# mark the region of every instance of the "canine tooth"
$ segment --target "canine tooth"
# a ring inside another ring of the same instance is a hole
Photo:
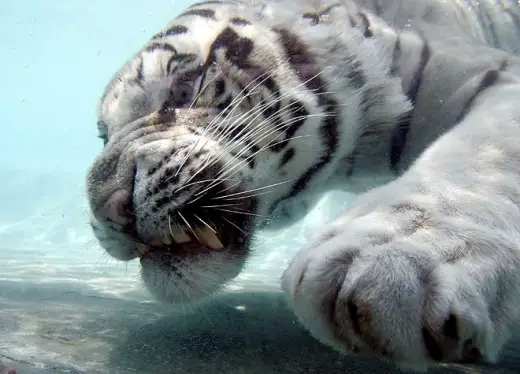
[[[213,230],[207,227],[200,227],[202,228],[198,228],[201,243],[207,246],[212,249],[221,249],[224,247],[222,243]]]
[[[192,240],[190,236],[186,234],[183,230],[176,230],[176,231],[172,233],[173,238],[176,243],[181,244],[189,242]]]

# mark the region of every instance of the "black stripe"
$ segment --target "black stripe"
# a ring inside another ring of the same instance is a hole
[[[390,70],[390,74],[394,76],[398,76],[399,60],[401,56],[401,45],[400,36],[398,32],[397,37],[397,39],[394,45],[394,48],[392,56],[392,61]]]
[[[396,125],[392,138],[390,148],[389,166],[392,171],[396,173],[397,171],[397,167],[401,159],[404,148],[406,144],[408,132],[409,132],[413,115],[413,111],[416,105],[417,97],[422,81],[424,71],[431,56],[430,46],[425,38],[421,35],[417,34],[423,41],[423,46],[418,67],[412,79],[410,87],[406,94],[413,106],[411,111],[405,114]]]
[[[228,48],[226,54],[226,58],[236,64],[237,66],[242,67],[247,66],[245,63],[248,59],[253,50],[254,44],[252,40],[244,37],[238,37],[231,43],[227,44]]]
[[[360,89],[365,86],[366,82],[366,78],[363,69],[363,65],[360,60],[358,60],[353,57],[348,56],[346,59],[347,66],[346,67],[347,72],[347,76],[349,80],[349,85],[356,89]]]
[[[177,50],[171,45],[166,43],[153,42],[145,48],[146,53],[147,52],[154,52],[158,50],[160,50],[173,53],[173,54],[177,54]]]
[[[339,139],[337,102],[325,93],[326,87],[323,81],[317,74],[317,66],[313,59],[311,54],[303,43],[294,35],[284,29],[276,29],[275,31],[279,34],[282,45],[293,69],[300,79],[304,82],[308,89],[313,90],[317,96],[319,105],[327,115],[323,121],[319,131],[324,148],[323,153],[316,163],[309,168],[293,185],[289,193],[274,202],[270,209],[269,215],[272,214],[278,205],[283,201],[295,196],[304,190],[312,179],[326,166],[331,162],[334,153],[337,151]]]
[[[269,76],[265,78],[263,84],[268,90],[275,94],[275,96],[279,97],[280,95],[279,88],[277,84],[272,77]]]
[[[250,148],[252,153],[250,154],[245,154],[244,152],[240,151],[235,151],[231,150],[230,153],[233,158],[242,160],[241,162],[245,161],[249,166],[252,170],[255,166],[255,157],[252,156],[258,153],[259,148],[254,145],[253,145],[246,141],[246,147]]]
[[[247,162],[251,169],[255,167],[255,157],[260,151],[259,147],[246,137],[247,133],[244,129],[244,124],[234,127],[230,130],[227,128],[223,129],[226,130],[222,133],[225,138],[233,142],[241,141],[245,143],[245,148],[251,152],[243,152],[243,150],[238,151],[230,151],[231,155],[236,158],[239,158]]]
[[[217,80],[215,84],[215,90],[214,97],[217,98],[218,98],[224,94],[226,89],[226,83],[224,79],[221,78]]]
[[[308,117],[308,112],[302,103],[297,101],[293,101],[284,108],[292,114],[291,118],[289,120],[290,124],[286,127],[283,130],[285,136],[284,140],[279,142],[271,147],[270,147],[273,151],[278,152],[285,148],[290,140],[302,125],[304,124]],[[284,125],[280,118],[280,123],[275,125],[277,127]]]
[[[332,114],[326,117],[320,129],[321,140],[322,140],[325,147],[324,153],[321,157],[320,160],[311,167],[303,174],[293,186],[290,193],[285,197],[288,198],[295,196],[300,192],[304,190],[313,177],[321,171],[325,166],[329,164],[335,151],[337,150],[339,138],[337,115],[332,115]],[[328,113],[337,113],[337,103],[331,99],[327,99],[328,105],[324,110]]]
[[[484,90],[492,85],[497,81],[501,71],[506,67],[504,62],[499,69],[494,69],[486,71],[481,78],[481,79],[473,94],[471,95],[463,106],[459,114],[456,119],[457,123],[463,120],[470,110],[473,103],[477,96]]]
[[[186,34],[189,30],[186,26],[182,25],[176,25],[171,27],[164,31],[158,33],[152,37],[152,40],[157,39],[164,38],[162,37],[170,36]]]
[[[249,55],[253,52],[254,44],[252,40],[246,37],[242,37],[232,29],[228,27],[220,33],[211,46],[206,65],[208,66],[216,61],[216,50],[222,48],[226,48],[226,53],[225,57],[231,62],[232,62],[238,67],[242,69],[252,68],[248,63]]]
[[[406,143],[406,138],[410,128],[413,111],[411,110],[403,115],[398,121],[392,135],[390,149],[389,160],[390,168],[394,173],[398,173],[396,169],[401,159],[402,153]]]
[[[439,344],[428,330],[427,328],[423,327],[422,330],[423,342],[427,352],[431,359],[435,361],[441,361],[443,357],[443,354],[442,349]]]
[[[318,73],[319,73],[317,66],[306,47],[295,35],[284,29],[273,30],[279,34],[281,43],[284,48],[286,56],[288,59],[295,73],[308,89],[319,93],[324,91],[325,85]]]
[[[136,76],[137,82],[140,84],[144,79],[143,73],[144,65],[142,53],[139,57],[140,61],[139,60],[139,65],[137,69]]]
[[[316,13],[304,13],[302,17],[305,19],[310,19],[312,25],[316,25],[319,23],[320,19],[320,15]]]
[[[460,339],[459,330],[459,323],[456,316],[454,314],[450,314],[448,318],[449,319],[446,319],[442,329],[443,334],[449,338],[454,340],[458,340]]]
[[[197,16],[208,19],[216,20],[215,15],[215,11],[211,9],[188,9],[188,10],[181,14],[178,18],[188,16]]]
[[[363,33],[364,37],[369,38],[373,37],[373,33],[371,29],[371,25],[369,20],[366,14],[362,12],[359,12],[358,15],[361,19],[364,25],[364,28]]]
[[[227,112],[231,110],[232,108],[231,103],[232,105],[233,99],[231,95],[229,95],[229,96],[217,105],[216,106],[217,110],[221,112],[225,111]]]
[[[333,114],[331,113],[337,113],[337,102],[331,98],[323,99],[327,104],[324,110],[332,115],[327,116],[320,128],[320,139],[322,140],[324,148],[324,152],[317,162],[308,169],[293,185],[289,193],[274,202],[269,211],[269,214],[272,214],[280,203],[285,200],[296,196],[305,189],[311,180],[325,167],[331,162],[333,155],[337,150],[339,141],[338,121],[337,114]]]
[[[417,95],[419,91],[422,80],[423,73],[426,66],[431,56],[431,52],[430,47],[426,39],[419,34],[418,35],[423,41],[423,47],[421,53],[419,64],[414,76],[412,79],[410,87],[406,94],[410,101],[414,104],[416,103]]]
[[[280,109],[282,104],[282,100],[280,100],[280,91],[278,86],[274,80],[270,77],[264,79],[264,85],[275,98],[272,101],[272,105],[267,106],[265,102],[262,102],[261,106],[263,106],[262,114],[266,119],[270,119],[274,116],[279,116]],[[278,117],[275,122],[280,121]]]
[[[273,100],[274,104],[273,105],[269,105],[263,100],[260,105],[263,109],[262,110],[262,114],[266,119],[270,119],[274,116],[277,115],[280,109],[281,104],[279,99],[277,98]]]
[[[197,55],[193,54],[189,54],[177,53],[170,57],[168,61],[167,66],[167,70],[169,74],[172,74],[176,72],[177,66],[173,69],[172,68],[172,64],[175,63],[187,63],[195,61],[197,59]],[[198,76],[196,75],[200,72],[194,72],[194,76]]]
[[[285,151],[280,162],[279,169],[280,169],[288,163],[294,157],[295,153],[294,147],[293,149],[292,147]]]
[[[250,22],[242,18],[236,17],[235,17],[231,19],[232,24],[240,26],[246,26],[251,24]]]
[[[214,5],[220,5],[225,4],[230,2],[215,0],[208,0],[206,1],[198,2],[188,7],[188,9],[201,6]]]
[[[328,7],[321,11],[317,12],[310,12],[304,13],[302,17],[305,19],[310,19],[312,24],[312,25],[316,25],[320,23],[322,20],[322,18],[330,13],[330,11],[336,7],[340,6],[339,4],[335,4]]]

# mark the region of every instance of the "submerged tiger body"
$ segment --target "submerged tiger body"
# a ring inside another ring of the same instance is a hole
[[[143,281],[158,300],[196,302],[237,275],[246,261],[254,233],[262,227],[277,226],[300,219],[325,191],[339,188],[360,194],[349,210],[314,235],[285,272],[281,284],[296,315],[315,337],[341,351],[374,354],[414,368],[423,368],[436,361],[495,361],[516,319],[520,301],[520,109],[520,65],[516,54],[520,47],[520,12],[514,3],[411,0],[387,1],[307,0],[245,1],[208,1],[191,6],[154,37],[118,72],[101,99],[98,127],[106,146],[91,168],[87,181],[94,233],[108,253],[119,260],[140,259]]]

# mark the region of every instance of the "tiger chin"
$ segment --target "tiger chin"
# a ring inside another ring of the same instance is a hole
[[[140,260],[143,282],[158,300],[175,303],[199,302],[237,276],[248,259],[256,232],[262,228],[276,227],[302,219],[324,192],[340,188],[360,195],[342,216],[324,225],[298,253],[282,277],[281,286],[299,321],[318,339],[344,353],[376,356],[413,369],[424,369],[438,362],[496,362],[517,318],[520,301],[520,149],[518,145],[520,109],[514,98],[520,94],[519,63],[504,40],[500,47],[475,38],[466,31],[477,27],[472,16],[462,19],[458,2],[401,0],[384,2],[346,1],[223,1],[195,3],[157,34],[117,73],[104,92],[99,108],[98,130],[105,147],[88,172],[87,187],[94,233],[108,254],[121,261]],[[459,37],[450,40],[431,32],[432,25]],[[398,20],[409,19],[406,28]]]

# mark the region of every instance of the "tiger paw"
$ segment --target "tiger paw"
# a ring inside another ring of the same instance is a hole
[[[398,204],[356,217],[346,216],[336,221],[325,231],[316,237],[298,254],[282,277],[282,286],[297,317],[314,336],[323,342],[343,352],[373,355],[393,361],[402,367],[422,370],[436,362],[494,362],[507,339],[508,331],[517,312],[519,299],[518,274],[520,268],[518,248],[484,228],[466,225],[464,233],[449,217],[443,217],[412,204]]]

